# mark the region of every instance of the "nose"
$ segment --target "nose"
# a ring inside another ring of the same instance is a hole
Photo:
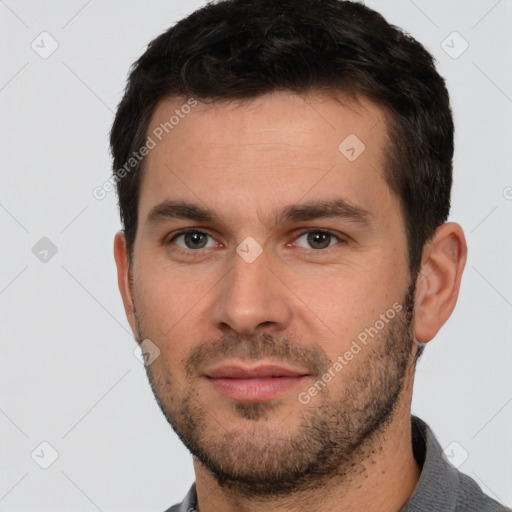
[[[211,319],[217,329],[225,333],[249,336],[258,334],[262,330],[280,331],[286,329],[292,318],[293,295],[283,282],[279,276],[277,265],[273,264],[272,259],[264,251],[256,260],[249,263],[236,253],[232,256],[231,269],[219,285],[211,312]]]

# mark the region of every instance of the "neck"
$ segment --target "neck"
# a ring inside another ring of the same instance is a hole
[[[311,512],[354,512],[362,510],[369,512],[397,512],[405,504],[412,493],[419,479],[421,472],[413,455],[411,429],[410,403],[412,392],[412,376],[404,381],[403,394],[397,405],[391,421],[386,428],[371,440],[371,450],[366,447],[365,452],[371,454],[363,460],[358,460],[358,468],[347,477],[334,477],[323,485],[319,485],[315,489],[301,490],[285,496],[268,500],[250,497],[220,486],[213,475],[194,456],[194,464],[199,512],[291,512],[307,510]]]

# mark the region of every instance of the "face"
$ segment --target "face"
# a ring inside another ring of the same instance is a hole
[[[399,201],[384,181],[385,123],[382,111],[371,102],[278,92],[242,102],[222,102],[183,109],[186,99],[161,101],[153,114],[148,131],[157,144],[147,155],[140,193],[138,229],[134,247],[133,278],[128,316],[139,340],[149,339],[161,353],[146,369],[161,410],[188,448],[221,484],[267,495],[288,492],[299,485],[311,487],[325,478],[348,471],[355,461],[368,455],[370,440],[382,432],[404,394],[404,375],[412,360],[411,316],[414,291],[409,273],[406,237]],[[166,133],[157,130],[179,110],[179,121]]]

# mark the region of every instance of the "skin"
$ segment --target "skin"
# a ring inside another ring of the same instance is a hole
[[[276,92],[251,100],[198,105],[148,154],[140,192],[138,227],[130,269],[123,232],[116,233],[114,248],[120,290],[133,334],[140,341],[149,337],[161,353],[147,368],[149,380],[163,413],[193,454],[200,512],[255,511],[398,511],[412,493],[421,473],[412,453],[410,413],[416,347],[431,340],[454,310],[467,251],[462,228],[456,223],[444,223],[424,249],[420,273],[414,283],[408,271],[408,252],[400,203],[383,178],[386,120],[381,109],[366,98],[336,100],[321,94],[301,96],[288,92]],[[223,361],[255,362],[259,360],[300,368],[308,375],[301,384],[263,402],[236,400],[220,394],[204,375],[207,369]],[[368,223],[344,217],[278,221],[276,215],[289,205],[340,198],[366,212]],[[343,354],[360,335],[396,304],[403,308],[306,405],[297,399]],[[153,224],[148,220],[153,207],[167,200],[187,201],[214,211],[219,219],[204,221],[167,217]],[[175,98],[160,102],[152,115],[148,134],[171,116],[188,98]],[[364,142],[365,150],[351,162],[337,148],[350,133]],[[253,237],[263,252],[250,264],[235,251],[247,237]],[[321,248],[313,248],[307,235],[320,231],[335,235]],[[179,230],[192,227],[211,236],[191,238],[176,237]],[[407,316],[407,292],[415,311]]]

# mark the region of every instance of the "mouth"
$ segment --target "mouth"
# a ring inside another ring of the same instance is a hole
[[[224,364],[207,371],[205,377],[216,391],[234,400],[247,401],[262,401],[269,400],[284,392],[293,388],[304,382],[310,375],[304,370],[285,367],[273,364],[266,364],[253,367],[249,367],[238,364]]]

